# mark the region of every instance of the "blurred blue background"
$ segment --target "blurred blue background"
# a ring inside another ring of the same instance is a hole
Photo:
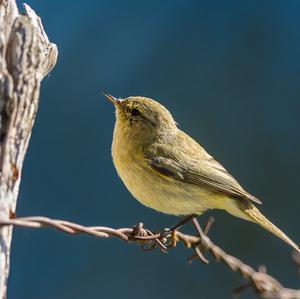
[[[102,225],[116,227],[132,226],[142,220],[149,229],[158,230],[176,223],[177,218],[160,214],[144,207],[133,199],[117,176],[111,160],[110,150],[114,120],[113,107],[102,97],[101,92],[108,92],[118,97],[141,95],[155,98],[168,107],[182,128],[197,140],[238,179],[245,188],[263,201],[262,211],[290,236],[300,243],[299,225],[300,141],[299,135],[300,83],[300,1],[291,1],[84,1],[32,0],[27,2],[40,15],[49,38],[58,45],[59,53],[58,63],[52,72],[42,83],[39,109],[24,167],[17,212],[19,216],[41,215],[74,221],[87,225]],[[231,291],[242,283],[242,278],[213,261],[207,266],[195,262],[189,266],[186,259],[192,253],[180,246],[166,254],[158,252],[144,253],[134,244],[126,244],[114,239],[102,240],[87,236],[71,236],[48,229],[43,230],[15,229],[13,242],[9,288],[9,298],[35,299],[96,298],[231,298]],[[299,279],[290,257],[291,249],[281,241],[254,225],[232,217],[220,211],[212,211],[199,219],[204,224],[209,214],[217,218],[210,234],[211,238],[229,252],[255,267],[265,264],[270,272],[287,287],[299,287]],[[254,298],[250,290],[242,294],[242,298]],[[193,233],[192,225],[183,229]]]

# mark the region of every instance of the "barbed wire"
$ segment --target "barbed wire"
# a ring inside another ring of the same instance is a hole
[[[159,247],[161,251],[165,251],[176,246],[178,242],[183,244],[186,248],[190,248],[194,250],[194,254],[187,259],[190,262],[197,258],[202,262],[206,264],[210,261],[204,257],[204,252],[209,252],[217,262],[223,262],[232,271],[238,273],[248,282],[234,290],[234,295],[239,295],[241,291],[248,287],[252,287],[261,298],[270,299],[300,299],[300,290],[297,290],[283,287],[277,279],[266,273],[266,267],[260,267],[258,271],[235,257],[226,253],[225,251],[211,241],[207,235],[214,219],[210,218],[203,231],[196,217],[192,220],[196,229],[197,235],[193,235],[185,234],[179,231],[171,231],[166,229],[162,232],[155,233],[145,228],[142,223],[128,228],[113,228],[102,226],[85,226],[69,221],[37,216],[32,217],[26,217],[3,220],[0,220],[0,226],[5,226],[9,225],[30,228],[38,228],[49,227],[54,228],[68,234],[86,234],[100,238],[108,238],[115,237],[126,242],[134,242],[141,246],[142,250],[149,251]],[[293,258],[299,270],[300,268],[300,255],[294,251]]]

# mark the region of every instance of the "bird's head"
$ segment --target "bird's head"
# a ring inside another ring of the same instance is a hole
[[[104,94],[107,99],[112,103],[113,103],[116,109],[116,129],[121,130],[120,134],[124,134],[134,142],[144,144],[158,138],[168,138],[176,132],[176,124],[170,112],[161,104],[149,98],[137,96],[133,96],[122,99],[116,98],[108,94]]]

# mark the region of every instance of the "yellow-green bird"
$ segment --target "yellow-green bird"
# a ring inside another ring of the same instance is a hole
[[[134,96],[123,99],[116,98],[108,94],[104,94],[114,105],[116,109],[116,121],[113,135],[112,150],[112,158],[118,174],[131,194],[140,202],[146,206],[161,212],[174,215],[200,215],[209,209],[222,209],[234,216],[256,223],[283,240],[300,253],[299,247],[277,227],[273,224],[255,207],[254,203],[262,203],[257,198],[245,191],[237,181],[227,172],[225,168],[210,155],[192,138],[178,128],[171,114],[163,105],[149,98]]]

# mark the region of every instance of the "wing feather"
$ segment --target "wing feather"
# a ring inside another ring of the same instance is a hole
[[[261,201],[244,190],[241,186],[226,170],[226,169],[211,156],[191,138],[187,135],[186,135],[189,139],[184,138],[185,143],[181,142],[180,138],[176,141],[180,143],[177,147],[171,144],[169,146],[159,147],[152,151],[145,154],[145,158],[150,167],[161,175],[170,178],[187,183],[197,185],[212,191],[215,192],[224,194],[234,198],[249,200],[261,204]],[[173,150],[176,148],[180,148],[184,151],[185,149],[190,151],[192,148],[193,154],[188,156],[191,158],[183,165],[182,161],[186,161],[186,159],[182,159],[184,152],[179,153]],[[181,135],[186,133],[181,132]]]

